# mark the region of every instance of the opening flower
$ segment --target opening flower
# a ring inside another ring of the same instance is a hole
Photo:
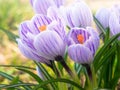
[[[99,38],[98,33],[94,31],[91,27],[87,27],[86,29],[82,28],[72,28],[68,35],[68,54],[72,60],[74,60],[76,62],[83,64],[89,64],[93,61],[94,55],[97,49],[98,49],[99,43]]]
[[[20,38],[16,41],[18,41],[18,45],[22,53],[27,57],[34,60],[45,63],[49,63],[49,60],[54,60],[54,58],[52,58],[56,55],[60,55],[63,56],[64,54],[65,49],[65,45],[64,41],[65,37],[66,34],[64,28],[65,30],[64,24],[62,24],[62,23],[59,17],[58,17],[59,19],[56,20],[49,17],[45,15],[40,14],[36,14],[30,21],[25,21],[20,24],[19,29]],[[49,53],[47,52],[45,53],[43,50],[44,48],[45,52],[47,48],[49,52]],[[57,19],[57,15],[55,16]],[[46,53],[48,54],[46,55],[45,55]],[[53,56],[50,55],[52,54]],[[41,52],[42,50],[42,54]],[[57,21],[58,20],[60,21]],[[44,55],[43,54],[44,52]]]
[[[42,32],[36,36],[34,41],[34,45],[38,53],[44,57],[51,60],[56,60],[54,59],[58,56],[62,56],[63,57],[65,53],[66,44],[65,43],[59,35],[59,34],[56,33],[58,32],[48,30],[44,32]]]

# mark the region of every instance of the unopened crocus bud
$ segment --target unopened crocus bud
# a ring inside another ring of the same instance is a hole
[[[109,25],[110,29],[112,35],[116,35],[116,34],[120,33],[120,6],[118,5],[116,5],[112,7],[112,11],[110,15]],[[119,37],[119,39],[120,39],[120,38]]]
[[[109,23],[110,13],[111,13],[110,9],[104,8],[102,8],[98,10],[95,16],[100,23],[103,27],[105,29],[109,27]],[[98,27],[98,31],[101,33],[100,27],[99,29]]]
[[[71,28],[74,27],[82,27],[91,26],[93,19],[92,14],[90,9],[85,2],[81,1],[77,1],[75,2],[71,5],[67,7],[61,7],[60,9],[63,16],[66,22],[67,26]]]
[[[56,6],[56,8],[59,8],[62,4],[63,6],[66,0],[30,0],[31,6],[32,4],[33,10],[36,12],[34,13],[41,14],[45,14],[46,16],[48,8],[52,6]]]

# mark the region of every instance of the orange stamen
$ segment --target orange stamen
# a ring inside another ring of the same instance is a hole
[[[43,25],[38,28],[41,32],[42,31],[46,30],[46,25]]]
[[[83,44],[84,43],[84,39],[83,35],[79,34],[78,36],[77,34],[77,38],[80,44]]]

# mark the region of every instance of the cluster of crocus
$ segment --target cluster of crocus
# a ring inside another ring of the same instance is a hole
[[[97,51],[99,44],[99,37],[97,32],[91,27],[93,19],[92,14],[89,8],[85,3],[85,2],[78,0],[71,5],[67,7],[63,6],[63,5],[65,1],[63,0],[31,0],[31,3],[36,14],[31,20],[22,22],[19,27],[19,33],[20,37],[21,38],[17,39],[19,48],[24,55],[29,58],[36,61],[48,64],[49,65],[51,61],[57,60],[58,61],[63,60],[65,53],[69,52],[68,53],[69,57],[74,61],[81,64],[88,64],[92,63],[96,51]],[[67,35],[66,31],[67,27],[69,27],[69,31]],[[67,68],[66,64],[62,64]]]
[[[96,17],[101,24],[105,29],[109,27],[110,29],[111,35],[114,35],[120,32],[120,6],[118,5],[114,5],[113,7],[109,8],[101,8],[101,9],[97,11],[96,16]]]

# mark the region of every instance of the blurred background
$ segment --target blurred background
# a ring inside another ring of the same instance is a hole
[[[12,41],[18,36],[13,36],[13,34],[19,35],[18,34],[18,27],[19,25],[22,21],[31,19],[31,18],[34,14],[34,13],[31,6],[29,2],[29,0],[0,0],[0,65],[11,65],[9,64],[16,65],[21,65],[34,67],[35,66],[32,61],[24,57],[20,52],[18,48],[16,43]],[[85,0],[88,5],[91,9],[94,14],[99,8],[104,7],[110,7],[115,4],[120,4],[120,0]],[[28,82],[33,81],[29,76],[17,71],[13,68],[6,68],[0,67],[0,71],[4,71],[8,73],[9,74],[15,75],[19,73],[20,74],[20,78],[23,78],[24,76],[24,80]],[[7,81],[2,77],[0,77],[0,84],[5,83],[9,82]],[[75,0],[68,0],[67,4],[73,1]],[[10,39],[9,36],[12,36]],[[13,33],[10,33],[11,32]]]

